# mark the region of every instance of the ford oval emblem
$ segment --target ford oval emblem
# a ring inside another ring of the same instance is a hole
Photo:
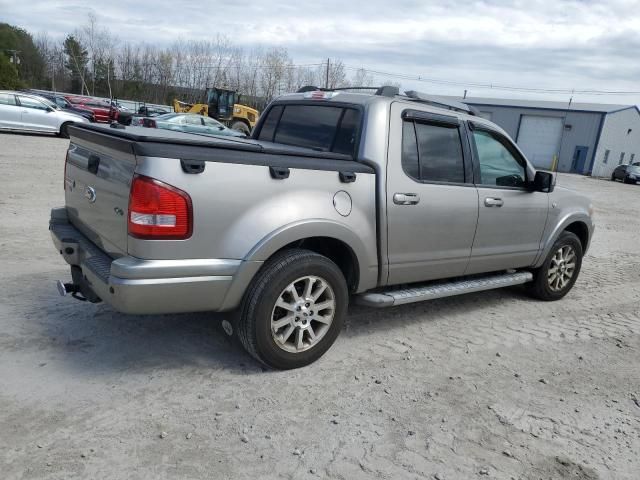
[[[94,188],[89,186],[87,186],[85,190],[85,197],[90,203],[94,203],[96,200],[96,192]]]

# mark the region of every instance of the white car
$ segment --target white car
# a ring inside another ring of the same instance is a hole
[[[87,119],[75,114],[61,111],[56,105],[43,98],[19,92],[0,90],[0,130],[54,133],[62,137],[68,138],[68,126],[74,123],[89,123]]]

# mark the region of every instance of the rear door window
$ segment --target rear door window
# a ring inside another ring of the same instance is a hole
[[[11,105],[15,106],[16,104],[15,97],[13,94],[1,93],[0,94],[0,105]]]
[[[38,100],[20,95],[18,96],[21,106],[27,108],[41,110],[47,110],[48,106]]]
[[[458,126],[448,126],[436,124],[405,120],[403,123],[402,166],[406,174],[416,180],[424,182],[451,183],[465,183],[465,172],[463,152],[459,130]]]
[[[362,114],[357,109],[339,106],[317,105],[294,105],[277,105],[270,109],[260,131],[258,139],[278,143],[349,155],[354,154]]]

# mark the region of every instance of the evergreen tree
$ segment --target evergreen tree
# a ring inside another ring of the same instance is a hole
[[[86,76],[88,60],[88,52],[83,46],[73,35],[68,35],[64,42],[64,51],[66,58],[65,67],[70,71],[72,83],[71,84],[72,92],[83,94],[85,89],[88,91],[85,80]]]
[[[0,53],[0,89],[14,90],[20,87],[20,83],[18,77],[18,72],[14,66],[4,54]]]
[[[25,86],[36,88],[42,87],[46,85],[45,59],[34,43],[32,35],[20,28],[4,23],[0,23],[0,50],[13,50],[17,51],[16,55],[19,60],[19,64],[13,65],[17,71],[18,77]]]

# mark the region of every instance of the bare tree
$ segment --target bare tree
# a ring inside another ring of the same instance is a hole
[[[364,68],[361,68],[356,71],[351,80],[352,86],[367,87],[374,86],[375,82],[375,78],[367,72]]]

